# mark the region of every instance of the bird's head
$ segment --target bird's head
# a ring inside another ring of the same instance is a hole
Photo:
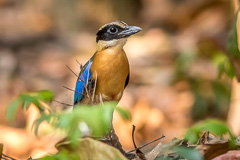
[[[119,21],[115,21],[104,25],[100,28],[96,35],[97,49],[98,50],[102,50],[111,47],[123,47],[126,42],[128,37],[142,30],[140,27],[134,26],[128,26],[125,22]]]

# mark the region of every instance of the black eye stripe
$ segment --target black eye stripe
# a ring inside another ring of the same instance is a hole
[[[118,33],[124,30],[125,29],[120,26],[115,24],[110,24],[108,25],[107,25],[99,30],[96,35],[97,35],[96,41],[98,42],[100,40],[106,40],[106,41],[114,39],[118,39],[117,34]],[[110,30],[111,28],[114,28],[118,31],[114,32],[111,32]]]

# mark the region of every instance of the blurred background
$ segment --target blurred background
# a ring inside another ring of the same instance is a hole
[[[95,34],[102,25],[111,21],[121,20],[130,25],[136,25],[144,30],[130,38],[125,46],[131,69],[130,82],[119,105],[128,109],[132,115],[131,123],[124,121],[118,114],[114,114],[114,125],[124,149],[129,150],[133,149],[131,134],[133,123],[136,127],[136,142],[138,146],[164,135],[163,144],[175,137],[181,138],[186,128],[197,121],[211,117],[221,118],[226,121],[231,100],[231,86],[232,80],[225,75],[219,75],[219,63],[225,61],[226,43],[234,18],[235,6],[234,1],[226,0],[115,0],[67,0],[0,0],[0,143],[4,143],[4,153],[15,158],[38,157],[47,153],[54,153],[54,144],[57,138],[44,133],[37,137],[32,133],[28,124],[32,116],[36,114],[33,108],[26,112],[18,112],[16,123],[10,127],[5,119],[5,111],[10,102],[22,92],[46,89],[54,91],[56,100],[69,104],[73,104],[73,92],[65,89],[61,86],[75,87],[77,77],[66,68],[67,64],[76,74],[80,72],[80,67],[76,60],[83,64],[95,53]],[[50,105],[60,110],[69,108],[56,102]]]

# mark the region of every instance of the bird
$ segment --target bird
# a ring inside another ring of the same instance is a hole
[[[87,63],[83,66],[81,66],[81,70],[78,76],[75,89],[74,100],[74,105],[81,104],[89,105],[101,103],[109,101],[114,101],[118,102],[121,98],[123,94],[124,88],[128,85],[130,74],[129,63],[125,52],[123,47],[126,43],[128,38],[133,35],[143,30],[139,27],[135,26],[128,26],[125,22],[121,21],[114,21],[104,25],[100,28],[96,34],[96,51]]]

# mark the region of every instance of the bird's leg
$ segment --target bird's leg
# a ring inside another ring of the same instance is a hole
[[[112,124],[112,121],[111,123],[109,133],[105,134],[102,139],[101,141],[116,148],[125,156],[129,159],[132,159],[136,157],[136,155],[131,153],[128,153],[124,150],[123,149],[118,137],[116,133],[115,132],[114,128]]]

